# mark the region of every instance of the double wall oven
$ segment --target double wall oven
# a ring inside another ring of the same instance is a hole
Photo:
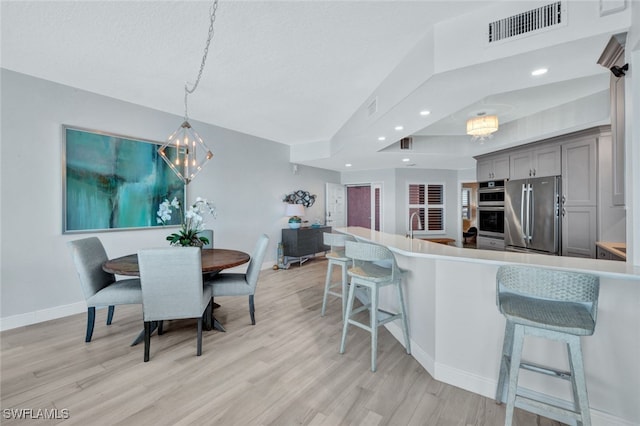
[[[505,201],[505,181],[502,180],[498,181],[481,182],[479,185],[478,200],[478,225],[477,248],[481,249],[498,250],[504,250],[504,217],[505,213],[504,209]]]

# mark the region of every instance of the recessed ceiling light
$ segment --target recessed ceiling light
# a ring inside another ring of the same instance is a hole
[[[379,142],[380,141],[382,141],[386,140],[386,137],[385,136],[382,136],[378,137]]]
[[[424,110],[420,112],[421,117],[422,116],[426,116],[430,114],[431,112],[427,110]]]
[[[541,68],[533,71],[531,73],[532,76],[539,76],[547,73],[548,69],[546,68]]]
[[[408,162],[411,160],[408,158],[403,158],[402,161],[404,162]]]
[[[400,125],[396,126],[395,129],[396,131],[400,131],[404,129],[404,127]]]
[[[352,167],[352,164],[351,163],[347,163],[346,162],[345,167]]]

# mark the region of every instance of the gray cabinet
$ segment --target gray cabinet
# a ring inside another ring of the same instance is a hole
[[[510,179],[522,179],[532,177],[538,177],[557,176],[561,174],[561,150],[559,145],[553,143],[553,145],[537,147],[533,149],[516,151],[510,154]]]
[[[595,135],[574,140],[573,142],[566,142],[562,144],[562,179],[564,204],[568,206],[597,206],[596,196],[597,192],[596,180],[597,176],[597,162],[596,139]]]
[[[331,233],[331,227],[326,227],[312,228],[289,229],[282,229],[283,254],[285,257],[285,263],[287,263],[286,257],[301,258],[308,257],[320,252],[327,251],[331,248],[323,244],[323,232]]]
[[[600,247],[597,247],[597,258],[603,260],[625,261],[625,259]]]
[[[496,156],[486,157],[478,160],[477,165],[477,178],[478,182],[483,182],[498,179],[509,179],[509,155],[500,155]]]
[[[565,206],[562,210],[562,256],[593,258],[595,257],[596,226],[596,207],[570,206]]]
[[[596,183],[597,163],[596,136],[589,136],[562,144],[562,255],[567,256],[595,258],[596,254],[595,249],[597,222],[597,203],[596,198],[597,190]]]
[[[610,75],[610,99],[611,105],[610,114],[611,118],[612,144],[612,200],[614,206],[623,206],[625,203],[625,150],[625,75],[616,76],[613,72]],[[620,33],[611,37],[601,56],[597,62],[608,70],[615,66],[622,67],[625,65],[625,57],[626,33]]]

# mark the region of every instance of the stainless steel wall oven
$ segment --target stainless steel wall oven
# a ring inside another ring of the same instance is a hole
[[[490,181],[488,182],[480,182],[479,186],[478,215],[478,248],[483,249],[500,250],[504,250],[505,214],[505,181]]]

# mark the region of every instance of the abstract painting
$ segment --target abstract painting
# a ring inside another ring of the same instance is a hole
[[[172,200],[175,196],[184,206],[185,196],[185,186],[156,151],[162,144],[141,139],[134,139],[118,135],[67,126],[63,126],[63,233],[104,231],[163,226],[157,223],[156,216],[159,204],[165,199]],[[171,224],[180,224],[180,215],[173,215]]]

